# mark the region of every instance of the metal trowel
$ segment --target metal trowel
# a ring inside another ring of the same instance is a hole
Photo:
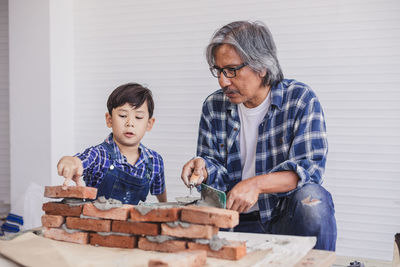
[[[196,205],[205,206],[209,206],[226,209],[226,196],[225,192],[222,191],[214,188],[203,183],[201,185],[201,198],[195,197],[192,196],[192,188],[196,187],[195,186],[195,183],[191,181],[198,181],[197,180],[195,176],[193,179],[193,174],[190,180],[191,182],[189,184],[190,191],[190,195],[185,197],[177,197],[176,200],[180,203],[186,205],[194,204]]]
[[[201,185],[201,199],[198,204],[198,205],[207,206],[211,206],[224,209],[226,208],[226,196],[225,192],[222,191],[214,188],[203,183]]]

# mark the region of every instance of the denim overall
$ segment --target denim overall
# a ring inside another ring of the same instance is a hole
[[[103,142],[101,145],[107,150],[111,164],[98,188],[97,197],[104,196],[108,199],[109,198],[117,199],[121,201],[125,204],[131,204],[136,205],[140,200],[144,202],[149,192],[151,176],[153,171],[153,166],[150,161],[146,163],[146,171],[145,178],[136,177],[120,169],[115,166],[115,162],[117,158],[112,145],[107,143],[108,142]]]

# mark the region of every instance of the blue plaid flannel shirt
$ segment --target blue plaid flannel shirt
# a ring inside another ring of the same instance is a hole
[[[141,152],[139,158],[134,166],[128,163],[127,159],[120,151],[113,139],[112,132],[105,140],[107,143],[112,144],[117,158],[115,164],[115,166],[132,175],[140,178],[145,179],[146,175],[146,163],[153,164],[153,171],[150,183],[150,191],[152,195],[159,195],[163,193],[165,189],[164,164],[161,155],[141,144],[139,147]],[[84,169],[83,174],[83,178],[87,186],[99,188],[104,176],[111,164],[106,150],[100,145],[87,148],[83,153],[76,154],[75,156],[81,159]]]
[[[271,105],[263,121],[259,126],[256,153],[255,174],[259,175],[288,170],[296,172],[299,178],[297,189],[284,193],[260,194],[258,200],[261,221],[265,222],[272,219],[274,210],[278,204],[280,198],[286,196],[307,183],[322,183],[322,177],[325,167],[328,148],[325,123],[323,111],[319,101],[314,92],[306,85],[295,80],[285,79],[271,88]],[[205,160],[208,176],[206,183],[222,191],[229,192],[242,178],[239,137],[240,125],[237,105],[230,102],[221,89],[207,97],[203,104],[202,113],[199,128],[197,155]]]

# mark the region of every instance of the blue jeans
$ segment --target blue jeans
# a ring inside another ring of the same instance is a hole
[[[317,236],[317,242],[314,248],[317,249],[335,251],[337,233],[336,222],[334,214],[334,206],[331,195],[328,191],[318,184],[308,184],[281,200],[272,220],[262,224],[258,214],[258,218],[254,215],[242,215],[238,226],[235,227],[233,231],[238,232],[260,233],[275,234],[305,236]]]

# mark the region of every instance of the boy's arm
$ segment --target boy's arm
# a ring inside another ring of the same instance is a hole
[[[67,189],[66,188],[72,179],[75,182],[77,186],[84,186],[83,181],[79,178],[82,176],[83,172],[83,168],[82,161],[77,157],[69,156],[65,156],[60,159],[60,160],[57,165],[58,174],[64,177],[65,179],[63,185],[63,189]]]
[[[158,195],[156,195],[157,198],[159,202],[167,202],[167,196],[166,187],[164,191],[162,194]]]

